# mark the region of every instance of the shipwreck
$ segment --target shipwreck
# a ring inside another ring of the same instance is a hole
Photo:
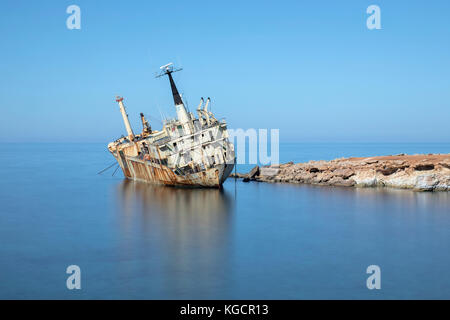
[[[117,161],[126,178],[157,184],[175,186],[204,187],[213,187],[220,188],[232,171],[235,164],[235,157],[234,146],[229,140],[226,121],[217,119],[209,109],[210,97],[205,102],[202,97],[197,108],[197,118],[193,113],[188,111],[171,74],[182,69],[174,69],[172,63],[161,67],[161,73],[156,77],[167,76],[169,80],[175,106],[177,118],[171,119],[165,119],[161,130],[153,130],[142,112],[140,116],[143,128],[141,134],[134,134],[127,115],[123,101],[123,97],[116,98],[128,134],[108,144],[108,149]]]

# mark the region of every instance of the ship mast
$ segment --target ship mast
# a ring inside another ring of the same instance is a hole
[[[129,121],[128,116],[125,109],[123,102],[123,97],[116,96],[116,102],[118,102],[121,114],[122,114],[123,119],[126,129],[128,135],[128,139],[131,141],[133,141],[135,137]]]
[[[174,81],[172,75],[173,72],[181,71],[181,68],[174,70],[173,67],[173,63],[170,63],[159,68],[163,71],[157,76],[157,78],[162,76],[167,75],[169,79],[173,97],[176,110],[178,119],[185,128],[190,131],[190,126],[187,124],[190,122],[190,118],[185,107]]]

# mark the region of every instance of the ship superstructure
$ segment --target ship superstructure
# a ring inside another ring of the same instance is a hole
[[[134,134],[126,112],[122,97],[117,97],[116,101],[119,105],[128,136],[123,136],[115,141],[108,144],[108,149],[115,158],[127,178],[158,184],[177,186],[210,187],[220,187],[232,171],[235,160],[234,146],[229,141],[229,137],[225,120],[217,120],[209,109],[210,97],[205,102],[202,97],[197,108],[197,118],[192,112],[188,112],[174,82],[172,73],[180,70],[174,70],[172,63],[161,67],[160,77],[168,75],[177,115],[175,119],[165,120],[161,131],[153,130],[141,112],[140,116],[143,128],[140,134]]]

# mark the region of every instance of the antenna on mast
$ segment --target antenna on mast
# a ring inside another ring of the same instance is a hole
[[[183,70],[184,69],[180,68],[174,70],[173,63],[169,63],[160,67],[160,68],[162,71],[154,77],[157,78],[161,77],[165,75],[166,75]]]

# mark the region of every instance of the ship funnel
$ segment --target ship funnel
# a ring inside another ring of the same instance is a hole
[[[204,102],[204,101],[203,97],[202,97],[199,104],[197,108],[197,112],[199,121],[202,126],[205,124],[205,121],[203,117],[203,113],[202,106]]]
[[[143,113],[140,113],[141,122],[143,127],[143,133],[147,134],[151,133],[151,128]]]
[[[116,102],[118,102],[123,119],[127,132],[129,140],[132,141],[134,140],[134,134],[129,121],[128,116],[126,113],[125,108],[123,102],[123,97],[116,96]]]
[[[206,118],[206,122],[208,126],[211,124],[210,117],[210,115],[208,111],[208,107],[210,102],[210,98],[208,97],[205,104],[204,108],[203,108],[202,112],[205,116]]]
[[[203,109],[205,112],[208,112],[208,107],[210,102],[210,98],[208,97],[205,105]]]
[[[199,104],[197,108],[197,111],[200,111],[202,106],[204,102],[204,101],[203,97],[202,97]]]

